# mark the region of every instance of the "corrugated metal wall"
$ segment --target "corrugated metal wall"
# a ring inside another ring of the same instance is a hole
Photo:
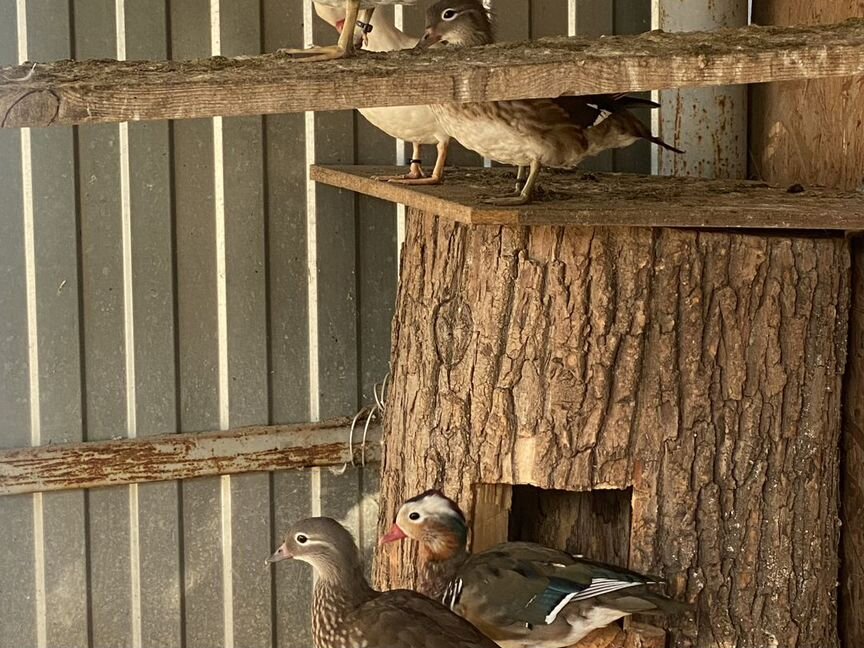
[[[11,447],[313,420],[352,413],[371,398],[371,387],[387,373],[390,321],[395,293],[400,222],[395,206],[308,183],[308,162],[387,163],[405,159],[395,143],[350,112],[0,132],[0,447]],[[295,517],[322,513],[349,520],[369,552],[374,540],[376,476],[374,468],[337,474],[318,470],[247,475],[0,498],[0,647],[280,648],[309,646],[308,597],[311,575],[302,565],[281,565],[270,573],[261,567],[279,532]],[[302,0],[0,0],[0,64],[68,58],[179,58],[256,53],[335,37]],[[496,0],[500,40],[566,33],[636,32],[650,27],[648,0]],[[607,156],[585,167],[647,171],[650,160],[644,145]],[[407,31],[421,32],[422,9],[395,10]],[[480,164],[478,157],[463,151],[451,156],[453,164]]]

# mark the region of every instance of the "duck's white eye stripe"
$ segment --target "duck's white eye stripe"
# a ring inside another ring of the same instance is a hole
[[[452,21],[457,17],[458,13],[455,9],[445,9],[442,13],[441,18],[446,21]]]

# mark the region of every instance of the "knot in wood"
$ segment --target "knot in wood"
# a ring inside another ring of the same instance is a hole
[[[441,363],[448,368],[456,365],[462,360],[466,353],[470,340],[473,327],[473,318],[469,305],[461,299],[452,299],[443,302],[436,308],[434,319],[434,335],[436,352]]]
[[[52,125],[58,115],[60,104],[59,98],[50,90],[24,90],[7,105],[2,108],[2,127],[38,126],[43,127]]]

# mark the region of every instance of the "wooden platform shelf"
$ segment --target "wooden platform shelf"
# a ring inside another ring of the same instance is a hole
[[[415,208],[463,223],[511,225],[547,225],[551,224],[709,228],[864,230],[864,192],[846,192],[805,187],[772,187],[762,182],[717,180],[607,173],[547,172],[541,178],[541,192],[536,203],[522,207],[504,208],[482,203],[482,196],[499,195],[513,188],[515,175],[512,169],[448,169],[443,186],[418,187],[375,180],[372,176],[397,174],[405,170],[392,167],[343,166],[312,166],[311,177],[316,181]]]
[[[864,20],[857,19],[838,24],[808,27],[750,27],[703,33],[674,33],[652,32],[636,36],[619,36],[596,39],[559,37],[518,44],[508,43],[468,50],[366,54],[354,60],[299,64],[279,54],[180,61],[64,61],[0,68],[0,126],[22,127],[144,120],[233,116],[458,101],[477,101],[648,90],[690,86],[710,86],[864,74]]]

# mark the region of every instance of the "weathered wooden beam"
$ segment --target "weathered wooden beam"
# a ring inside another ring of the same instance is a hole
[[[646,90],[691,86],[708,86],[864,74],[864,19],[820,27],[750,27],[705,33],[652,33],[596,39],[553,38],[515,45],[510,43],[459,51],[409,52],[378,54],[365,53],[357,59],[322,63],[298,63],[280,54],[181,61],[70,61],[0,68],[0,126],[17,127],[260,114],[456,101],[476,101]]]
[[[473,513],[471,520],[472,527],[471,550],[477,552],[487,549],[497,544],[508,540],[510,513],[512,506],[512,486],[508,484],[478,484],[475,489],[476,497]]]
[[[117,485],[198,477],[321,466],[339,466],[351,460],[348,443],[351,419],[339,419],[313,424],[244,427],[223,432],[189,433],[109,441],[66,444],[0,451],[0,495]],[[366,447],[366,462],[380,459],[380,432],[376,423],[370,426]],[[362,450],[359,442],[363,424],[355,431],[354,456],[359,462]]]
[[[826,190],[814,187],[773,187],[765,183],[741,180],[723,180],[610,173],[548,173],[540,177],[541,193],[536,203],[518,207],[499,207],[482,203],[482,197],[512,190],[514,174],[510,169],[456,169],[447,171],[446,184],[439,186],[411,186],[382,182],[372,178],[377,175],[395,175],[397,170],[389,167],[353,166],[313,166],[310,173],[313,180],[426,211],[459,222],[474,224],[531,225],[567,224],[592,226],[617,225],[707,228],[810,229],[855,231],[864,229],[864,193],[853,191]]]

